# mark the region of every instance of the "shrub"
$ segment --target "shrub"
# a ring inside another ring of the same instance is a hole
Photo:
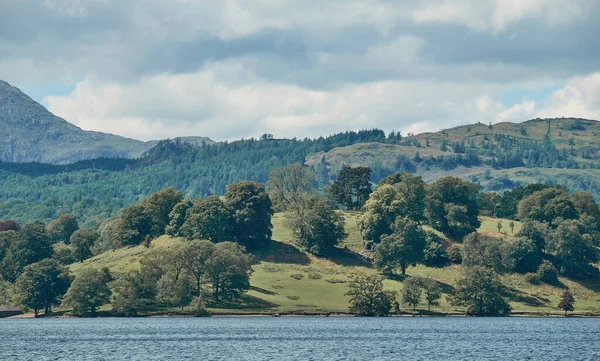
[[[462,262],[462,246],[461,246],[457,244],[453,244],[447,249],[448,259],[453,263],[458,264]]]
[[[303,274],[293,274],[289,276],[297,280],[301,280],[304,276]]]
[[[540,283],[540,278],[538,274],[534,273],[528,273],[524,275],[526,281],[531,284],[536,284],[536,285]]]
[[[558,271],[551,262],[545,260],[539,266],[537,271],[537,275],[540,281],[545,283],[552,284],[558,283]]]

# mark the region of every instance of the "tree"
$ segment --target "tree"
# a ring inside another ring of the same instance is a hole
[[[219,300],[223,298],[230,300],[238,298],[242,293],[247,292],[250,288],[250,276],[252,272],[252,257],[246,253],[244,247],[232,242],[224,242],[216,245],[206,264],[206,275],[212,284],[213,296],[214,300]]]
[[[186,305],[190,304],[194,297],[195,291],[195,286],[193,280],[185,275],[182,277],[175,277],[174,273],[169,272],[163,275],[158,282],[157,287],[157,298],[166,305],[180,307],[182,311]]]
[[[71,247],[62,242],[58,242],[60,243],[56,243],[52,246],[53,248],[53,253],[52,258],[59,262],[62,265],[68,265],[74,263],[75,259]]]
[[[179,233],[182,227],[186,219],[187,212],[195,204],[189,200],[183,200],[175,205],[175,206],[169,215],[169,224],[166,226],[165,231],[166,234],[174,237],[177,236],[185,236]]]
[[[371,245],[379,243],[382,236],[391,234],[391,227],[397,217],[409,218],[418,223],[424,220],[425,196],[425,185],[421,178],[407,173],[400,174],[396,174],[389,176],[380,182],[380,186],[373,192],[364,206],[365,212],[359,220],[359,228],[364,239],[370,242]]]
[[[585,228],[579,221],[573,220],[566,220],[559,225],[552,238],[552,242],[549,247],[550,251],[555,255],[560,266],[561,272],[576,277],[582,277],[595,270],[594,266],[590,264],[597,261],[597,254],[592,242],[591,236],[585,233]]]
[[[402,302],[409,305],[413,307],[413,311],[416,307],[420,302],[422,295],[421,281],[423,281],[418,277],[410,277],[403,282]]]
[[[449,301],[453,306],[466,307],[466,313],[481,316],[491,316],[504,315],[510,312],[510,306],[502,296],[504,288],[497,274],[491,269],[478,266],[466,268],[461,278],[458,282],[454,296],[449,297]]]
[[[544,223],[536,221],[525,221],[523,225],[518,235],[518,236],[527,238],[533,241],[536,247],[541,254],[545,253],[547,244],[549,244],[552,240],[553,231],[550,227],[548,223]]]
[[[336,202],[343,205],[349,210],[356,209],[360,209],[367,200],[372,190],[370,180],[371,169],[367,167],[354,167],[354,168],[345,166],[340,171],[339,175],[332,185],[331,190],[332,195]]]
[[[393,273],[395,269],[400,268],[403,276],[405,275],[407,266],[415,266],[417,262],[421,261],[426,243],[426,239],[425,232],[413,220],[398,218],[394,224],[392,234],[383,238],[380,244],[376,246],[374,254],[374,261],[376,268],[385,273]]]
[[[514,221],[511,220],[509,224],[510,230],[511,228],[511,233],[514,234],[514,229],[515,225]]]
[[[574,311],[574,306],[575,300],[572,294],[569,290],[565,290],[562,296],[558,306],[560,309],[564,310],[566,316],[568,311]]]
[[[545,222],[549,224],[553,224],[560,219],[578,219],[578,213],[573,204],[567,195],[565,189],[555,188],[549,188],[535,192],[523,199],[518,204],[518,215],[520,220],[525,221],[532,221]]]
[[[63,302],[66,306],[72,307],[72,314],[81,316],[89,313],[95,318],[98,307],[102,306],[110,301],[111,291],[107,284],[109,280],[104,273],[93,268],[88,268],[83,270],[76,276],[64,297]]]
[[[423,263],[428,266],[441,266],[446,264],[449,260],[448,254],[444,248],[442,243],[442,239],[433,232],[429,231],[426,234],[426,246],[424,250],[423,259]]]
[[[80,228],[79,227],[75,214],[61,214],[57,219],[52,221],[48,224],[46,228],[51,239],[53,243],[62,242],[69,244],[71,235]]]
[[[183,253],[185,269],[192,274],[195,280],[196,292],[197,295],[201,296],[202,294],[201,285],[202,287],[202,281],[206,274],[207,270],[207,263],[215,249],[215,245],[209,241],[203,240],[193,241],[185,246]]]
[[[235,241],[250,249],[258,248],[271,238],[272,234],[272,228],[271,219],[273,212],[271,201],[263,186],[255,182],[243,181],[232,184],[228,187],[225,194],[225,202],[231,211],[233,220],[233,231]]]
[[[519,273],[535,272],[541,259],[541,255],[534,242],[526,238],[520,237],[511,240],[505,244],[504,255],[506,267]]]
[[[230,210],[220,198],[215,196],[212,196],[205,199],[196,201],[193,206],[187,212],[185,221],[180,230],[180,234],[184,235],[189,239],[205,239],[214,242],[221,242],[233,239],[233,223]]]
[[[92,248],[99,237],[98,233],[92,229],[82,229],[74,232],[70,239],[71,247],[76,261],[81,262],[84,260],[93,256]]]
[[[461,238],[470,233],[476,231],[480,224],[478,217],[479,212],[477,200],[479,192],[479,188],[477,184],[467,182],[455,177],[442,177],[427,187],[427,214],[430,224],[436,229],[450,237],[457,238]]]
[[[2,275],[0,275],[0,305],[6,305],[11,303],[13,298],[12,292],[13,288],[13,285],[9,282],[3,279]]]
[[[498,221],[497,226],[498,232],[501,233],[501,229],[503,228],[503,225],[501,221]]]
[[[384,316],[389,314],[392,305],[392,301],[395,300],[395,293],[383,290],[383,279],[377,275],[355,274],[351,279],[348,285],[349,290],[345,295],[350,297],[350,311],[362,316]]]
[[[498,193],[494,192],[482,192],[479,196],[478,205],[481,215],[492,217],[496,217],[496,213],[500,203],[502,197]]]
[[[424,291],[425,298],[428,304],[428,310],[429,312],[432,306],[439,306],[439,301],[441,298],[441,292],[440,288],[438,284],[435,280],[428,278],[424,278],[421,283]]]
[[[0,271],[4,278],[10,282],[14,282],[26,265],[38,262],[45,258],[51,257],[53,252],[52,243],[46,231],[44,223],[35,222],[24,226],[19,231],[14,234],[14,238],[6,252],[4,259],[0,263]]]
[[[502,241],[496,238],[479,233],[472,233],[464,238],[462,263],[467,267],[479,266],[492,268],[496,271],[501,271],[503,267],[502,247]]]
[[[298,208],[308,195],[314,191],[315,175],[310,169],[299,163],[295,163],[290,165],[279,168],[271,172],[267,185],[267,189],[270,197],[273,203],[274,208],[278,211],[285,211],[291,208]]]
[[[37,263],[31,264],[25,267],[22,274],[18,277],[15,283],[15,288],[16,298],[19,303],[26,308],[33,309],[37,317],[39,309],[45,309],[45,314],[52,313],[52,306],[60,303],[60,300],[70,286],[71,280],[67,270],[57,262],[51,259],[45,259]]]
[[[344,228],[344,218],[335,212],[328,199],[317,196],[311,196],[302,203],[296,205],[286,213],[286,224],[292,231],[299,246],[311,253],[324,256],[331,255],[337,245],[348,236]]]

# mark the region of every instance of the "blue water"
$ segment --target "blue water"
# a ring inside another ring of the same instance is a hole
[[[324,318],[263,317],[259,318],[146,318],[62,319],[0,319],[0,360],[281,360],[600,360],[600,319],[552,318],[366,318],[336,317]]]

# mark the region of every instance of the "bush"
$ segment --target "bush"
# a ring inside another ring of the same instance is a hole
[[[536,284],[534,285],[540,284],[540,278],[538,274],[534,273],[528,273],[524,276],[526,281],[531,284]]]
[[[550,261],[544,260],[540,265],[536,273],[540,281],[545,283],[552,284],[558,283],[558,271]]]
[[[442,244],[442,239],[433,232],[426,232],[427,236],[427,244],[424,251],[423,258],[423,263],[428,266],[440,266],[445,265],[448,261],[448,255]]]
[[[458,264],[462,262],[462,246],[461,246],[457,244],[453,244],[447,249],[448,259],[453,263]]]
[[[195,317],[210,317],[211,315],[205,308],[205,304],[203,300],[200,296],[194,298],[190,304],[193,313]]]

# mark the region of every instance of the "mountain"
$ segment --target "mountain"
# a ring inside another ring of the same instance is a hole
[[[5,82],[0,80],[0,125],[3,131],[3,135],[0,139],[0,161],[21,163],[30,162],[35,162],[55,164],[68,164],[83,160],[98,158],[136,158],[156,145],[159,141],[144,142],[114,135],[91,131],[86,131],[53,114],[15,87]],[[199,145],[203,142],[213,142],[209,139],[201,137],[180,137],[181,142]]]

